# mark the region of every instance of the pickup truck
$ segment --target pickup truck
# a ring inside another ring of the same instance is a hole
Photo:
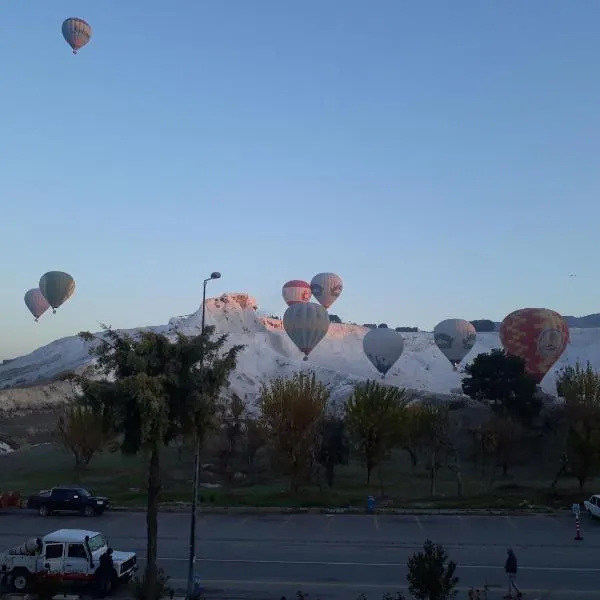
[[[77,512],[86,516],[100,515],[110,508],[110,502],[107,497],[99,496],[94,496],[86,489],[79,487],[74,487],[60,486],[47,490],[43,490],[29,497],[26,504],[26,508],[37,510],[40,516],[47,516],[57,512]]]
[[[89,584],[95,581],[102,554],[108,550],[108,542],[105,536],[99,532],[76,529],[61,529],[50,533],[41,538],[33,538],[20,545],[0,554],[0,571],[5,572],[14,592],[23,594],[36,578],[45,575],[56,577],[64,584]],[[124,552],[113,550],[112,556],[114,567],[111,591],[120,583],[128,581],[137,569],[137,555],[133,552]]]

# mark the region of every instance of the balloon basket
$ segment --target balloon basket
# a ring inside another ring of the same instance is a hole
[[[52,314],[56,314],[56,309],[53,309]]]
[[[304,356],[303,361],[308,361],[308,356]]]

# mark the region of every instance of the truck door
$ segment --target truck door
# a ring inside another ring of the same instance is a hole
[[[64,579],[82,581],[84,581],[90,578],[88,575],[90,571],[89,564],[90,560],[85,548],[84,544],[78,543],[71,543],[67,545],[67,555],[65,560]]]
[[[64,544],[60,543],[47,543],[44,549],[44,567],[50,574],[63,576],[64,571],[64,555],[63,557]]]

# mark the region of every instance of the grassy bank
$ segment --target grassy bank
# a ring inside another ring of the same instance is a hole
[[[383,468],[384,492],[382,496],[377,473],[372,484],[367,484],[365,469],[357,462],[338,468],[334,488],[311,486],[296,494],[290,494],[287,481],[262,468],[258,474],[240,475],[236,484],[220,487],[202,487],[202,502],[207,505],[237,507],[365,507],[368,495],[378,496],[378,505],[396,508],[454,508],[499,509],[520,508],[531,505],[561,508],[583,500],[591,493],[599,491],[592,481],[582,492],[568,479],[560,482],[555,493],[550,492],[551,474],[516,466],[505,479],[499,475],[492,493],[483,493],[481,477],[472,466],[466,466],[463,475],[463,498],[458,498],[456,478],[446,470],[440,473],[435,498],[430,498],[428,474],[421,465],[413,470],[401,453]],[[146,503],[144,491],[146,476],[145,465],[143,457],[125,457],[120,454],[103,453],[94,457],[88,469],[79,473],[74,470],[72,456],[51,443],[0,456],[0,490],[15,490],[28,494],[54,485],[79,483],[96,493],[110,496],[116,505],[142,506]],[[180,456],[175,449],[168,449],[163,456],[163,503],[190,502],[192,465],[190,456],[184,451]],[[222,479],[205,469],[201,476],[205,486],[216,486]],[[210,462],[210,456],[205,456],[202,462]]]

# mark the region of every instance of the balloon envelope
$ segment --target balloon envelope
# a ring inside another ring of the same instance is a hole
[[[76,54],[78,50],[85,46],[91,40],[92,31],[91,27],[87,22],[79,18],[73,17],[65,20],[62,25],[62,34],[66,41],[71,47],[73,49],[73,53]]]
[[[327,309],[334,303],[341,294],[343,290],[343,281],[339,276],[333,273],[327,273],[323,272],[316,275],[312,278],[310,286],[313,295],[321,305]]]
[[[282,292],[283,297],[288,306],[298,303],[304,303],[309,301],[311,297],[311,291],[310,284],[302,280],[290,280],[283,285]]]
[[[387,373],[402,355],[404,347],[404,343],[402,335],[397,331],[386,328],[370,329],[363,338],[363,350],[367,357],[379,372],[383,375]]]
[[[500,327],[500,340],[506,352],[524,359],[527,371],[539,384],[548,371],[561,355],[569,342],[570,336],[569,328],[563,317],[558,313],[552,310],[543,308],[523,308],[515,311],[506,316]]]
[[[24,300],[27,307],[34,317],[36,321],[51,307],[41,292],[39,288],[32,288],[25,293]]]
[[[67,273],[59,271],[51,271],[46,273],[40,278],[39,285],[39,289],[52,308],[56,309],[72,296],[75,290],[75,282],[72,276]]]
[[[329,316],[326,309],[318,304],[310,302],[294,304],[286,309],[283,318],[283,325],[286,332],[290,338],[299,349],[305,356],[305,361],[311,352],[326,335],[330,325]]]
[[[474,326],[468,321],[461,319],[446,319],[437,324],[434,329],[434,340],[437,346],[444,355],[450,362],[454,366],[458,365],[466,356],[474,346],[476,341],[476,331]]]

